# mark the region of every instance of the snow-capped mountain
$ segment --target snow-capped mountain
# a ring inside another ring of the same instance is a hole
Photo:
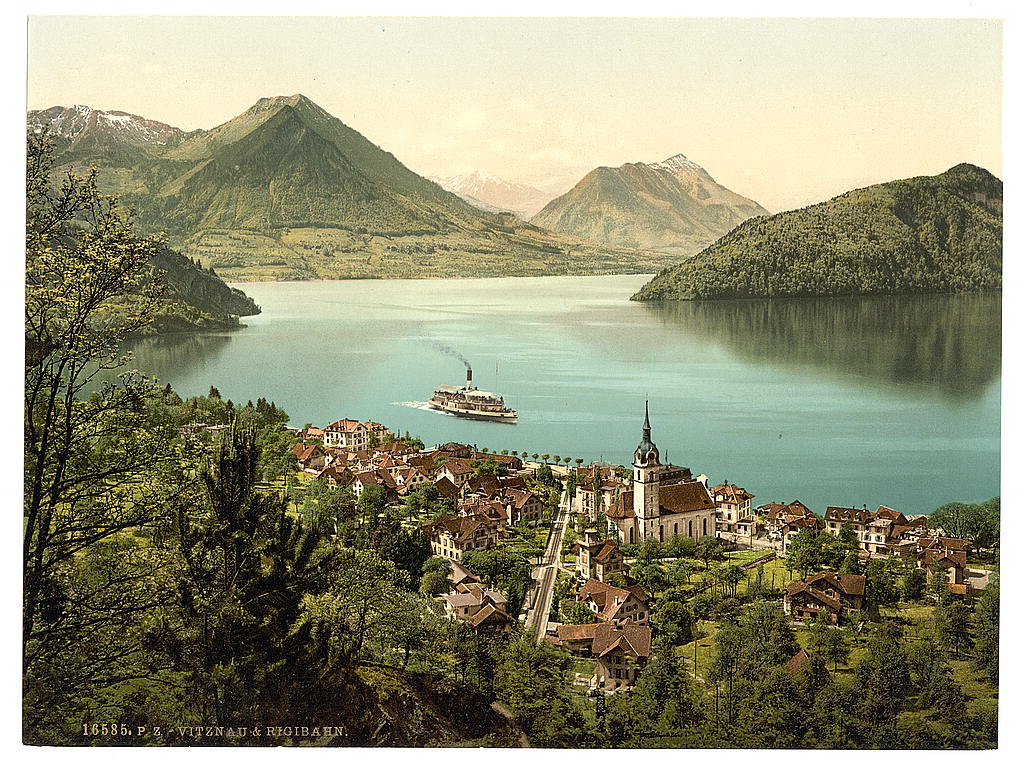
[[[444,189],[454,193],[477,207],[481,202],[500,211],[511,212],[525,219],[534,215],[556,196],[528,185],[510,182],[486,171],[478,170],[468,174],[460,174],[447,177],[428,177]]]
[[[30,131],[41,131],[47,129],[55,135],[73,144],[92,136],[110,139],[137,146],[162,146],[176,142],[187,133],[166,124],[121,111],[102,111],[83,105],[75,105],[70,107],[55,106],[45,110],[29,111],[28,116],[28,127]]]

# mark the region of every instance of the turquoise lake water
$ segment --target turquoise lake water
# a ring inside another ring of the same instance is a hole
[[[337,418],[373,419],[432,444],[456,440],[496,450],[516,450],[627,464],[640,438],[644,401],[649,398],[653,438],[665,458],[709,476],[714,484],[729,479],[756,494],[755,504],[798,498],[819,513],[827,506],[886,505],[908,513],[926,513],[951,500],[976,501],[999,495],[1000,295],[939,296],[640,304],[627,299],[649,276],[254,283],[238,285],[261,305],[263,314],[243,320],[249,327],[234,333],[149,339],[136,346],[138,366],[185,396],[206,393],[212,383],[238,404],[263,395],[290,413],[292,425],[324,425]],[[472,363],[477,387],[501,393],[521,416],[517,425],[472,422],[426,410],[424,404],[439,383],[461,384],[465,367],[444,348],[458,352]]]

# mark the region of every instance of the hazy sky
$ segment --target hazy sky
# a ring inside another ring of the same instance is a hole
[[[210,128],[237,115],[262,96],[302,93],[422,174],[445,175],[482,169],[556,193],[564,192],[594,166],[660,160],[681,152],[706,168],[719,182],[775,211],[811,204],[857,186],[921,174],[935,174],[966,160],[1001,175],[1001,23],[995,20],[543,19],[232,17],[31,17],[29,24],[28,108],[76,104],[131,112],[185,129]]]

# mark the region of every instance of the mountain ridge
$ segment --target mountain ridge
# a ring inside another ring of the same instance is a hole
[[[984,168],[963,162],[940,174],[896,180],[852,190],[818,204],[747,221],[693,257],[659,273],[633,296],[633,300],[686,300],[724,298],[787,297],[994,290],[1002,287],[1002,182]]]
[[[669,265],[670,256],[601,245],[546,231],[507,214],[483,211],[407,168],[395,157],[299,93],[288,97],[262,97],[243,113],[209,130],[169,133],[165,142],[117,143],[100,134],[87,155],[58,155],[60,165],[86,160],[100,168],[101,181],[137,211],[140,228],[165,232],[172,246],[198,258],[230,280],[536,275],[574,273],[644,273]],[[29,113],[29,124],[41,123],[45,116]]]
[[[679,255],[693,254],[748,218],[769,214],[759,204],[722,186],[702,167],[680,153],[658,163],[629,162],[618,167],[599,166],[585,175],[572,190],[550,202],[529,221],[544,228],[615,246],[660,250]]]

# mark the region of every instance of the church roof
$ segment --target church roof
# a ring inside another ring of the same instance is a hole
[[[716,508],[704,484],[698,481],[694,481],[659,487],[659,497],[661,514],[674,514],[707,509]]]

